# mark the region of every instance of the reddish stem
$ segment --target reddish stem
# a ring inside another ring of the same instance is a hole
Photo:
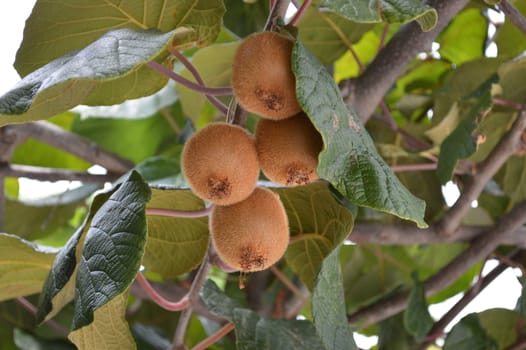
[[[17,303],[33,315],[36,315],[37,311],[37,308],[30,302],[25,298],[23,297],[19,297],[15,298],[16,303]],[[44,323],[56,332],[56,333],[67,337],[69,331],[56,322],[52,320],[48,320]]]
[[[212,345],[222,338],[230,332],[236,327],[233,323],[227,323],[215,333],[209,337],[205,339],[193,347],[192,350],[203,350],[208,349],[208,347]]]
[[[187,295],[183,296],[178,302],[172,302],[167,300],[155,291],[155,290],[140,271],[137,275],[137,281],[145,291],[152,300],[161,307],[169,311],[180,311],[185,309],[190,306],[190,301]]]
[[[298,23],[306,9],[307,9],[311,2],[311,0],[304,0],[303,4],[301,5],[297,11],[294,16],[291,20],[289,24],[294,26]]]
[[[160,208],[146,208],[146,215],[165,216],[183,218],[195,218],[204,217],[209,215],[214,205],[208,207],[201,210],[193,211],[188,211],[176,210]]]
[[[493,98],[493,103],[496,105],[502,106],[514,109],[518,111],[522,110],[524,106],[519,103],[512,101],[502,99],[498,98]]]
[[[437,167],[437,163],[425,163],[421,164],[415,164],[397,165],[391,166],[392,171],[395,172],[401,172],[422,171],[426,171],[435,170]]]

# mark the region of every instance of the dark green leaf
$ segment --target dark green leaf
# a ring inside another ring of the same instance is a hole
[[[498,349],[495,340],[488,335],[481,324],[478,314],[473,313],[464,317],[459,323],[454,326],[446,337],[443,349],[446,350],[494,350]]]
[[[418,21],[423,31],[427,31],[431,30],[435,27],[438,20],[438,16],[435,9],[418,0],[382,0],[373,2],[366,0],[322,0],[322,4],[340,14],[358,22],[378,22],[385,21],[389,23],[402,23],[414,20]]]
[[[422,341],[432,327],[434,323],[433,319],[429,313],[428,306],[426,301],[424,285],[418,280],[418,273],[413,274],[414,286],[409,295],[408,304],[406,309],[404,312],[404,325],[408,332],[415,338],[418,343]]]
[[[512,310],[500,308],[496,308],[494,309],[489,309],[479,313],[480,323],[486,331],[488,335],[496,341],[499,349],[506,349],[516,342],[518,334],[524,331],[524,327],[521,315],[517,312]]]
[[[183,40],[178,40],[178,45],[194,42],[204,45],[213,41],[220,30],[222,17],[225,10],[222,0],[158,0],[148,1],[147,7],[143,0],[130,0],[118,3],[105,1],[94,3],[90,0],[77,0],[73,2],[56,2],[48,0],[38,0],[26,24],[24,31],[24,38],[17,54],[15,66],[19,73],[24,76],[53,60],[69,52],[80,49],[92,43],[108,31],[117,29],[126,28],[137,30],[157,29],[164,33],[179,27],[186,27],[193,30],[187,33]]]
[[[324,182],[318,182],[309,185],[290,188],[279,188],[273,189],[279,194],[287,212],[292,240],[285,254],[286,261],[293,271],[297,273],[301,280],[312,290],[315,284],[315,280],[324,259],[334,248],[348,236],[352,229],[354,219],[352,213],[338,202]]]
[[[403,314],[401,313],[382,321],[378,324],[379,331],[378,332],[378,350],[404,350],[411,349],[414,341],[405,328],[403,320]]]
[[[245,1],[241,2],[238,0],[225,0],[225,3],[227,10],[223,19],[226,27],[241,37],[244,37],[254,32],[260,31],[264,27],[269,11],[269,1]]]
[[[207,280],[203,286],[200,292],[201,296],[207,307],[211,312],[220,316],[232,322],[234,319],[234,315],[233,313],[235,309],[239,309],[242,307],[233,300],[226,296],[217,286],[212,280]]]
[[[318,174],[328,181],[347,198],[358,205],[367,207],[393,214],[402,218],[414,221],[420,227],[428,226],[423,219],[425,211],[425,203],[411,194],[401,183],[382,158],[378,155],[373,141],[354,112],[348,110],[342,99],[338,88],[331,77],[316,59],[299,41],[294,45],[292,66],[296,79],[297,96],[301,105],[323,137],[325,147],[319,156]]]
[[[473,134],[478,125],[483,113],[489,109],[492,105],[492,101],[491,90],[492,84],[498,81],[498,77],[493,75],[477,89],[465,98],[474,97],[478,99],[459,123],[455,130],[445,138],[441,145],[440,150],[439,160],[437,168],[437,174],[442,184],[447,183],[451,178],[455,167],[458,160],[471,156],[477,150],[477,136]]]
[[[174,277],[190,271],[199,265],[207,252],[209,241],[208,224],[207,217],[197,218],[183,218],[163,216],[148,215],[147,219],[148,225],[148,240],[142,264],[150,271],[156,272],[166,277]],[[148,204],[148,208],[158,208],[187,211],[195,211],[204,209],[204,202],[193,194],[190,190],[182,189],[160,189],[152,189],[152,197]]]
[[[88,46],[78,51],[68,53],[33,72],[20,81],[12,90],[0,97],[0,125],[18,122],[24,122],[47,118],[65,111],[79,104],[116,104],[128,99],[152,94],[166,84],[167,78],[143,64],[148,61],[163,61],[167,54],[167,46],[188,30],[176,30],[163,34],[156,30],[142,31],[127,29],[119,29],[107,33]],[[147,81],[149,84],[137,84],[136,81]]]
[[[95,310],[107,303],[127,289],[134,279],[140,266],[146,241],[146,221],[145,208],[151,194],[150,189],[137,172],[132,172],[129,176],[100,208],[92,219],[85,238],[76,278],[75,311],[72,327],[75,330],[92,323]]]
[[[319,335],[327,350],[356,349],[352,333],[347,320],[341,269],[339,261],[339,247],[336,247],[333,251],[324,261],[317,277],[317,281],[312,298],[312,309],[314,325]]]

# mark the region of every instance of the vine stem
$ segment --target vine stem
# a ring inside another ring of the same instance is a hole
[[[499,7],[515,26],[526,35],[526,19],[520,12],[517,8],[507,0],[502,0],[498,5]]]
[[[423,163],[421,164],[415,164],[399,165],[395,165],[391,166],[392,171],[395,172],[403,172],[420,171],[424,171],[435,170],[437,167],[437,163]]]
[[[16,303],[23,307],[25,309],[34,316],[35,316],[37,312],[37,308],[30,302],[25,298],[23,297],[18,297],[14,299]],[[56,332],[56,333],[61,335],[67,337],[69,333],[69,331],[53,320],[48,320],[44,323]]]
[[[191,316],[193,312],[193,306],[199,298],[199,292],[205,282],[212,264],[209,263],[209,253],[207,253],[205,258],[201,264],[197,272],[193,281],[190,289],[187,295],[189,303],[189,307],[183,310],[179,318],[178,324],[175,332],[174,339],[171,349],[172,350],[184,349],[184,340],[187,328],[190,321]]]
[[[171,311],[180,311],[185,309],[190,306],[190,301],[187,294],[177,302],[168,301],[163,297],[155,290],[144,276],[142,272],[139,272],[136,279],[143,289],[154,302],[161,307],[166,310]]]
[[[307,9],[311,2],[311,0],[304,0],[303,4],[299,7],[293,18],[291,20],[289,24],[294,26],[298,23],[305,11]]]
[[[222,327],[216,332],[212,335],[199,343],[192,348],[192,350],[204,350],[215,343],[229,333],[236,327],[233,323],[229,322]]]
[[[170,209],[160,208],[146,208],[146,214],[154,216],[163,216],[183,218],[195,218],[204,217],[209,215],[213,207],[213,205],[205,208],[201,210],[193,211],[174,210]]]
[[[212,95],[228,95],[232,92],[227,93],[223,88],[212,88],[197,84],[177,74],[171,70],[165,67],[159,63],[154,61],[146,62],[146,65],[164,75],[175,81],[188,88],[204,94],[207,98],[221,113],[226,114],[227,112],[227,107],[219,100]]]
[[[275,276],[297,297],[302,303],[306,303],[307,302],[307,298],[306,298],[298,287],[274,265],[270,267],[270,269]]]

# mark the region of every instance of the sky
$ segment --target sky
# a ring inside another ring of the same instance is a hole
[[[17,49],[22,39],[25,20],[29,15],[35,1],[31,0],[21,0],[16,2],[6,1],[0,1],[0,31],[2,46],[0,58],[0,95],[2,95],[17,83],[20,79],[13,67],[12,67]],[[469,313],[485,310],[490,308],[501,307],[510,309],[514,308],[516,302],[521,290],[516,276],[520,273],[514,269],[508,269],[502,274],[473,301],[464,310],[453,323],[455,323],[462,317]],[[461,296],[458,295],[442,303],[431,306],[430,310],[433,317],[436,319],[448,311]],[[375,339],[359,336],[357,340],[358,345],[366,349],[375,344]],[[494,260],[486,264],[484,275],[497,264]],[[27,192],[34,193],[33,189]]]

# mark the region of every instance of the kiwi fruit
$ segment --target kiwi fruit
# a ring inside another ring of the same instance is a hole
[[[229,205],[240,201],[248,197],[255,188],[260,171],[254,139],[246,130],[238,126],[221,122],[210,124],[193,135],[185,144],[182,152],[181,161],[182,171],[193,192],[198,196],[203,199],[219,205]]]
[[[209,222],[211,237],[218,256],[229,266],[243,272],[251,272],[263,270],[276,263],[283,255],[289,243],[289,236],[288,219],[283,205],[278,195],[266,188],[257,187],[248,198],[238,203],[227,206],[216,206],[212,209]]]
[[[246,110],[257,114],[263,117],[276,120],[287,118],[299,113],[301,109],[296,98],[295,79],[291,69],[291,56],[293,45],[292,40],[276,32],[260,32],[249,36],[243,40],[236,51],[233,61],[232,72],[232,86],[234,94],[240,106]]]
[[[318,155],[322,149],[323,143],[321,136],[315,128],[306,114],[300,113],[292,117],[284,120],[276,121],[261,118],[258,122],[255,130],[256,146],[261,169],[267,178],[275,183],[287,186],[294,186],[306,184],[318,179],[318,175],[316,171],[318,163]]]

